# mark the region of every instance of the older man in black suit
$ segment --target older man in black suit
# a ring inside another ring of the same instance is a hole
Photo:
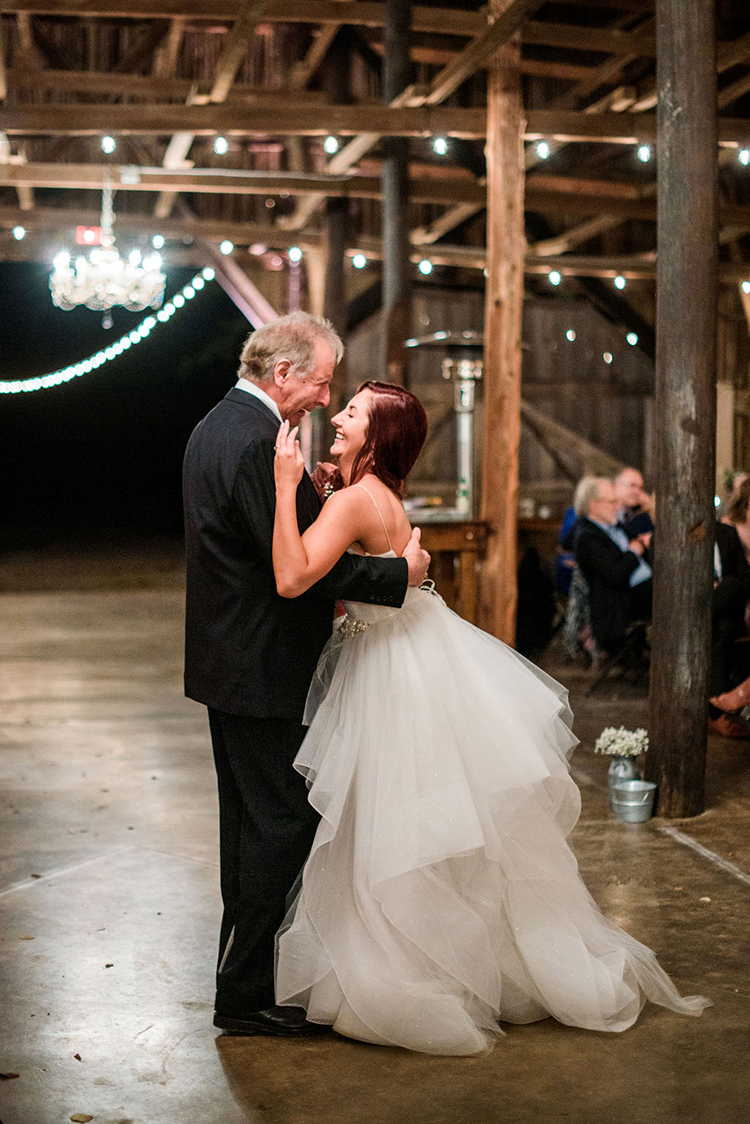
[[[251,333],[243,350],[238,382],[197,427],[187,446],[184,465],[184,493],[187,577],[185,694],[207,705],[218,780],[220,812],[221,885],[224,909],[221,930],[214,1025],[231,1033],[303,1036],[322,1030],[305,1020],[304,1010],[274,1007],[274,938],[286,911],[286,899],[308,853],[317,824],[303,780],[292,764],[305,732],[301,722],[307,691],[323,646],[330,635],[336,597],[400,607],[408,585],[421,584],[430,562],[415,533],[402,559],[374,559],[345,555],[328,575],[302,596],[290,601],[277,596],[271,559],[275,498],[273,462],[276,433],[282,419],[296,426],[308,410],[328,404],[330,381],[344,347],[328,322],[297,312]],[[305,474],[298,491],[298,520],[302,531],[313,522],[321,506],[311,479]]]
[[[642,557],[650,541],[650,532],[631,539],[617,524],[618,499],[612,482],[606,478],[591,477],[581,483],[577,492],[580,510],[586,514],[579,520],[574,546],[576,560],[588,584],[592,631],[597,644],[606,651],[613,652],[619,647],[631,622],[640,619],[651,619],[652,576],[650,567]]]

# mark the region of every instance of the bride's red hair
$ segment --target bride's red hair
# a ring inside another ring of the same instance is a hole
[[[367,436],[352,465],[350,484],[354,484],[368,472],[378,477],[389,489],[402,499],[404,481],[416,461],[426,438],[428,423],[424,408],[417,397],[400,385],[375,381],[364,381],[357,389],[357,393],[368,390],[370,397]]]

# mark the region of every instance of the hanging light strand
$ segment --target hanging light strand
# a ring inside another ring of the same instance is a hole
[[[27,393],[54,387],[95,370],[147,338],[158,323],[165,323],[180,310],[205,287],[205,282],[213,279],[215,275],[213,268],[208,267],[196,275],[154,315],[146,317],[137,327],[106,348],[81,361],[46,375],[29,379],[0,381],[0,394]]]

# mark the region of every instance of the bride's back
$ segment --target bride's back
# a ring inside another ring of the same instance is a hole
[[[363,553],[372,554],[385,554],[391,549],[400,557],[411,536],[411,527],[401,502],[389,488],[373,474],[368,473],[355,484],[349,487],[361,495],[362,515],[366,530],[357,544],[352,545],[361,547]]]

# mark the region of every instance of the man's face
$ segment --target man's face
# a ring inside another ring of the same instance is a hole
[[[640,505],[643,500],[643,478],[640,473],[635,470],[628,470],[623,472],[617,481],[616,488],[617,499],[620,507],[630,508]]]
[[[614,486],[610,482],[599,484],[598,496],[590,502],[590,515],[598,521],[609,524],[615,524],[617,515],[618,501]]]
[[[289,370],[285,360],[279,363],[274,373],[274,380],[280,393],[277,402],[282,418],[289,421],[291,426],[297,426],[304,416],[315,408],[327,406],[330,400],[330,385],[335,367],[335,355],[330,345],[325,340],[319,339],[315,341],[315,364],[313,370],[302,379]]]

